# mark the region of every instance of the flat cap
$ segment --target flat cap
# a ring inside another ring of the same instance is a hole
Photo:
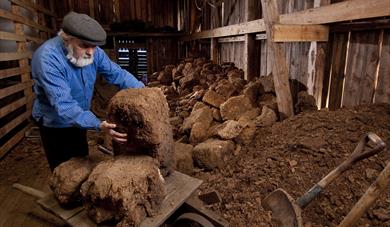
[[[85,14],[81,14],[70,11],[63,19],[62,28],[64,32],[77,38],[88,44],[96,46],[104,45],[106,41],[107,34],[101,25],[97,21]]]

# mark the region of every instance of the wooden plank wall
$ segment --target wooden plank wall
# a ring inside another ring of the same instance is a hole
[[[233,62],[239,68],[244,68],[245,64],[244,59],[245,50],[244,52],[245,43],[243,39],[242,41],[228,42],[224,42],[219,44],[220,52],[220,62]],[[245,1],[241,0],[229,0],[224,2],[224,17],[222,21],[222,26],[234,25],[239,23],[246,22],[245,13],[246,8]],[[254,1],[253,4],[257,10],[254,10],[255,14],[252,19],[261,19],[261,1]],[[261,44],[259,40],[255,42],[254,46],[259,46],[259,50]]]
[[[55,5],[55,11],[58,17],[58,24],[61,24],[62,19],[68,12],[72,10],[79,13],[84,13],[93,17],[104,26],[107,27],[114,22],[123,22],[133,20],[139,20],[150,23],[153,27],[161,27],[168,26],[176,28],[177,24],[176,12],[177,8],[177,0],[168,0],[164,1],[154,0],[111,0],[113,1],[99,0],[80,1],[74,0],[68,0],[64,1],[57,1]]]
[[[174,65],[178,64],[178,52],[177,41],[174,37],[156,38],[147,38],[147,49],[149,50],[148,55],[148,74],[150,75],[154,72],[163,70],[163,67],[167,65],[174,64]]]
[[[289,78],[293,79],[308,87],[308,91],[316,98],[319,107],[328,107],[333,110],[345,106],[353,106],[381,102],[390,103],[390,63],[390,49],[389,18],[378,18],[378,22],[374,22],[371,27],[366,25],[364,30],[360,25],[349,26],[338,23],[330,25],[332,31],[329,36],[329,42],[315,42],[285,43],[287,63],[289,67]],[[215,37],[210,40],[202,40],[201,47],[207,47],[206,51],[199,56],[207,56],[211,48],[210,43],[213,43],[213,49],[219,50],[213,52],[213,57],[218,63],[227,62],[234,62],[237,67],[241,68],[245,67],[244,59],[245,49],[244,36],[219,38],[217,43]],[[219,18],[216,10],[204,10],[202,17],[207,19],[202,24],[202,30],[212,29],[218,27],[236,24],[244,22],[245,8],[245,1],[231,0],[224,0],[224,19]],[[280,14],[287,14],[311,8],[339,2],[344,0],[277,0]],[[266,39],[262,40],[256,40],[256,45],[260,45],[259,56],[259,76],[268,76],[271,72],[271,65],[269,59],[269,53]],[[261,11],[261,4],[256,6],[256,18],[262,18]],[[365,19],[367,23],[372,23],[372,19]],[[332,29],[340,25],[342,29]],[[298,89],[292,91],[293,95],[297,93]],[[207,12],[212,14],[207,17]]]
[[[383,102],[390,103],[390,97],[389,74],[390,70],[389,57],[389,29],[374,29],[374,30],[339,32],[334,33],[331,45],[333,50],[328,56],[331,63],[327,65],[327,69],[330,73],[330,84],[328,93],[329,97],[328,104],[329,109],[333,110],[342,107],[349,107],[366,104],[378,103]]]
[[[32,88],[32,82],[30,74],[31,68],[29,64],[29,60],[32,55],[31,43],[38,45],[53,35],[55,30],[54,23],[53,13],[50,9],[50,4],[43,5],[43,1],[38,1],[34,3],[24,0],[11,0],[11,5],[10,9],[0,9],[0,18],[6,19],[8,23],[14,26],[14,30],[11,32],[0,29],[0,42],[5,43],[14,42],[16,49],[12,52],[0,52],[0,79],[1,83],[0,90],[0,157],[4,156],[12,147],[24,137],[24,133],[31,113],[33,97]],[[31,18],[25,15],[33,15]]]
[[[375,23],[368,19],[366,23],[373,23],[373,26],[341,26],[341,29],[334,29],[335,31],[330,34],[329,46],[326,58],[325,75],[323,87],[323,101],[321,107],[328,107],[331,111],[343,107],[350,107],[360,105],[376,103],[390,103],[390,31],[388,24],[383,30],[381,26],[374,26]],[[331,0],[332,3],[340,2],[346,0]],[[337,27],[337,24],[333,26]]]

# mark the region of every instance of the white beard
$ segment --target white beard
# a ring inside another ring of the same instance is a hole
[[[89,56],[85,54],[82,54],[84,55],[78,58],[78,59],[74,57],[73,47],[74,46],[70,44],[66,46],[68,53],[66,56],[69,61],[74,65],[77,67],[83,67],[93,63],[94,57],[93,59],[93,55],[91,56]]]

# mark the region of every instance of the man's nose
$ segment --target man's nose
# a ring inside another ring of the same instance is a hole
[[[90,56],[92,56],[95,50],[95,47],[88,47],[86,50],[86,54]]]

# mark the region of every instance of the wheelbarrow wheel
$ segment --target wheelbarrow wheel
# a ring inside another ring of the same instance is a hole
[[[177,218],[174,223],[174,227],[185,227],[183,226],[189,227],[187,226],[196,227],[214,227],[214,225],[208,220],[204,217],[198,214],[194,213],[184,213]]]

